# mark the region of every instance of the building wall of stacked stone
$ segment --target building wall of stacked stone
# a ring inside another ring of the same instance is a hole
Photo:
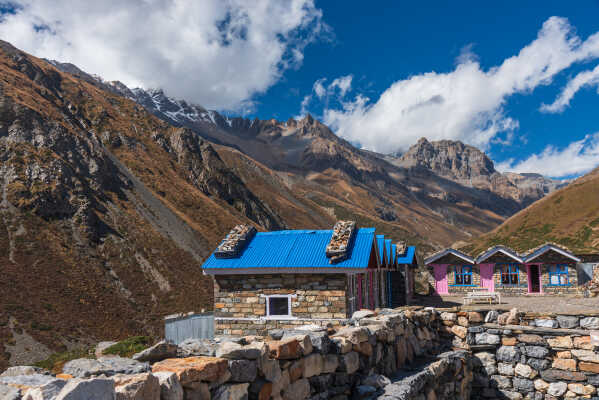
[[[216,335],[264,335],[269,329],[280,328],[291,328],[298,325],[304,325],[312,323],[325,325],[329,323],[340,325],[347,317],[347,298],[346,293],[347,277],[343,274],[275,274],[271,275],[216,275],[214,281],[215,315]],[[291,314],[294,319],[269,319],[266,315],[266,299],[267,295],[293,295],[291,302]]]

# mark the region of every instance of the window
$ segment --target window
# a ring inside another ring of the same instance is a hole
[[[472,285],[472,267],[470,266],[455,266],[455,285]]]
[[[569,285],[568,269],[568,265],[562,264],[555,265],[548,265],[549,275],[549,285],[556,286],[565,286]]]
[[[519,282],[519,264],[500,264],[501,272],[501,285],[517,285]]]
[[[266,317],[277,318],[291,318],[291,299],[292,295],[270,295],[266,297]]]

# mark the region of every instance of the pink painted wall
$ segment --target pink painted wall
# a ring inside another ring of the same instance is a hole
[[[435,285],[435,291],[437,295],[449,294],[448,283],[447,268],[447,264],[433,264],[434,271]]]
[[[496,264],[479,264],[480,272],[480,287],[487,288],[489,292],[494,292],[494,276],[493,278],[494,266]]]

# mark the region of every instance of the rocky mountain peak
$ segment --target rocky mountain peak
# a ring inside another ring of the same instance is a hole
[[[409,150],[400,157],[400,165],[407,168],[418,167],[423,167],[431,170],[439,175],[456,179],[469,179],[473,177],[484,176],[490,176],[496,172],[493,162],[485,153],[474,147],[463,143],[460,141],[444,140],[436,141],[429,141],[425,138],[421,138],[415,145],[411,146]]]

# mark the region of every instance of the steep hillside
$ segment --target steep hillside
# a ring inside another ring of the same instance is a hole
[[[174,127],[155,117],[134,102],[57,70],[46,62],[21,52],[5,42],[0,43],[0,269],[0,371],[10,362],[29,363],[51,351],[62,350],[80,343],[142,334],[157,335],[163,325],[162,317],[170,313],[211,308],[212,284],[201,272],[200,264],[231,226],[239,222],[252,223],[265,229],[280,229],[287,225],[268,204],[259,199],[223,161],[213,146],[188,129]]]
[[[599,245],[599,167],[591,172],[559,190],[540,200],[511,217],[494,230],[469,244],[465,249],[476,253],[496,244],[505,244],[518,250],[523,251],[549,241],[564,245],[574,251],[583,252],[598,252]]]

